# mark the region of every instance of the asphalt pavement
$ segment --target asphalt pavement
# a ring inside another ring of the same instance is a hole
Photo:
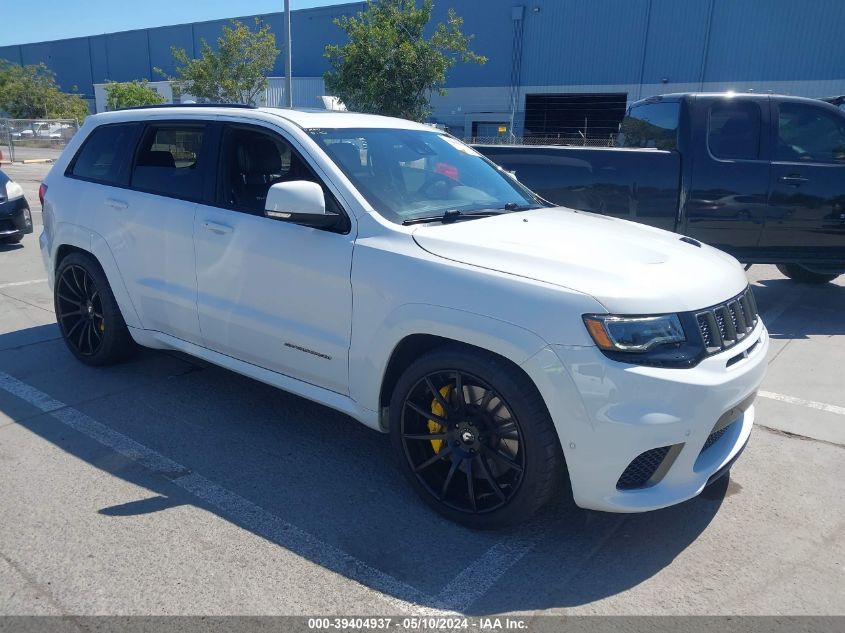
[[[580,510],[563,499],[520,528],[502,532],[476,532],[457,527],[429,511],[405,484],[393,460],[388,438],[332,410],[180,354],[146,350],[122,365],[99,370],[76,363],[60,339],[36,240],[41,227],[36,188],[48,167],[15,165],[3,168],[26,188],[37,227],[21,246],[0,246],[0,614],[124,615],[333,614],[579,614],[845,614],[845,394],[842,364],[845,342],[845,278],[817,287],[795,284],[771,266],[753,266],[748,273],[772,340],[768,375],[758,402],[758,420],[747,450],[727,478],[698,498],[670,509],[638,515],[616,515]]]

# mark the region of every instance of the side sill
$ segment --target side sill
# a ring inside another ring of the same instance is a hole
[[[140,345],[160,349],[173,349],[207,361],[213,364],[334,409],[350,416],[370,428],[384,432],[379,423],[378,412],[366,409],[347,396],[314,385],[234,358],[160,332],[129,328],[134,340]]]

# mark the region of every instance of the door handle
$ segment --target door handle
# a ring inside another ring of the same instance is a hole
[[[106,205],[111,208],[121,210],[127,209],[129,206],[127,202],[120,200],[111,198],[107,198],[105,202]]]
[[[792,186],[798,186],[802,183],[808,181],[808,179],[803,177],[798,174],[790,174],[792,175],[783,176],[779,177],[778,180]]]
[[[209,231],[220,235],[232,233],[233,229],[232,227],[224,224],[208,221],[203,222],[203,228]]]

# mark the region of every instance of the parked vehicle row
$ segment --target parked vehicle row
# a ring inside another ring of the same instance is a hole
[[[41,189],[44,229],[40,242],[60,329],[70,351],[82,362],[100,366],[123,359],[135,345],[179,350],[342,411],[374,429],[390,433],[401,470],[424,501],[447,517],[473,527],[495,527],[524,520],[545,503],[570,489],[580,507],[619,512],[641,512],[685,501],[725,473],[744,449],[754,421],[753,399],[765,372],[768,337],[741,266],[733,257],[691,239],[642,225],[550,205],[465,144],[431,127],[397,119],[351,113],[227,107],[171,106],[91,115],[47,176]]]
[[[19,243],[25,234],[33,233],[33,226],[30,208],[24,194],[23,188],[0,170],[0,243]]]
[[[621,126],[620,150],[566,147],[478,146],[478,150],[514,174],[521,182],[546,199],[563,206],[632,220],[686,235],[724,250],[746,263],[773,263],[788,277],[805,282],[827,282],[845,272],[845,112],[820,100],[770,95],[742,94],[672,94],[645,99],[631,105]]]

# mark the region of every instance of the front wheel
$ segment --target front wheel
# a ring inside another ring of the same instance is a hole
[[[86,364],[95,366],[111,364],[124,359],[135,347],[103,271],[92,255],[74,252],[66,256],[59,265],[54,286],[54,303],[57,321],[66,344],[76,358]]]
[[[787,277],[795,281],[811,284],[819,284],[831,282],[839,276],[845,271],[832,271],[811,267],[804,265],[795,263],[777,264],[778,270]]]
[[[447,518],[473,528],[492,529],[524,521],[552,497],[563,478],[564,460],[557,434],[544,402],[533,383],[525,375],[497,357],[456,347],[445,347],[426,354],[407,368],[395,386],[390,405],[390,422],[392,441],[403,472],[422,499]]]

